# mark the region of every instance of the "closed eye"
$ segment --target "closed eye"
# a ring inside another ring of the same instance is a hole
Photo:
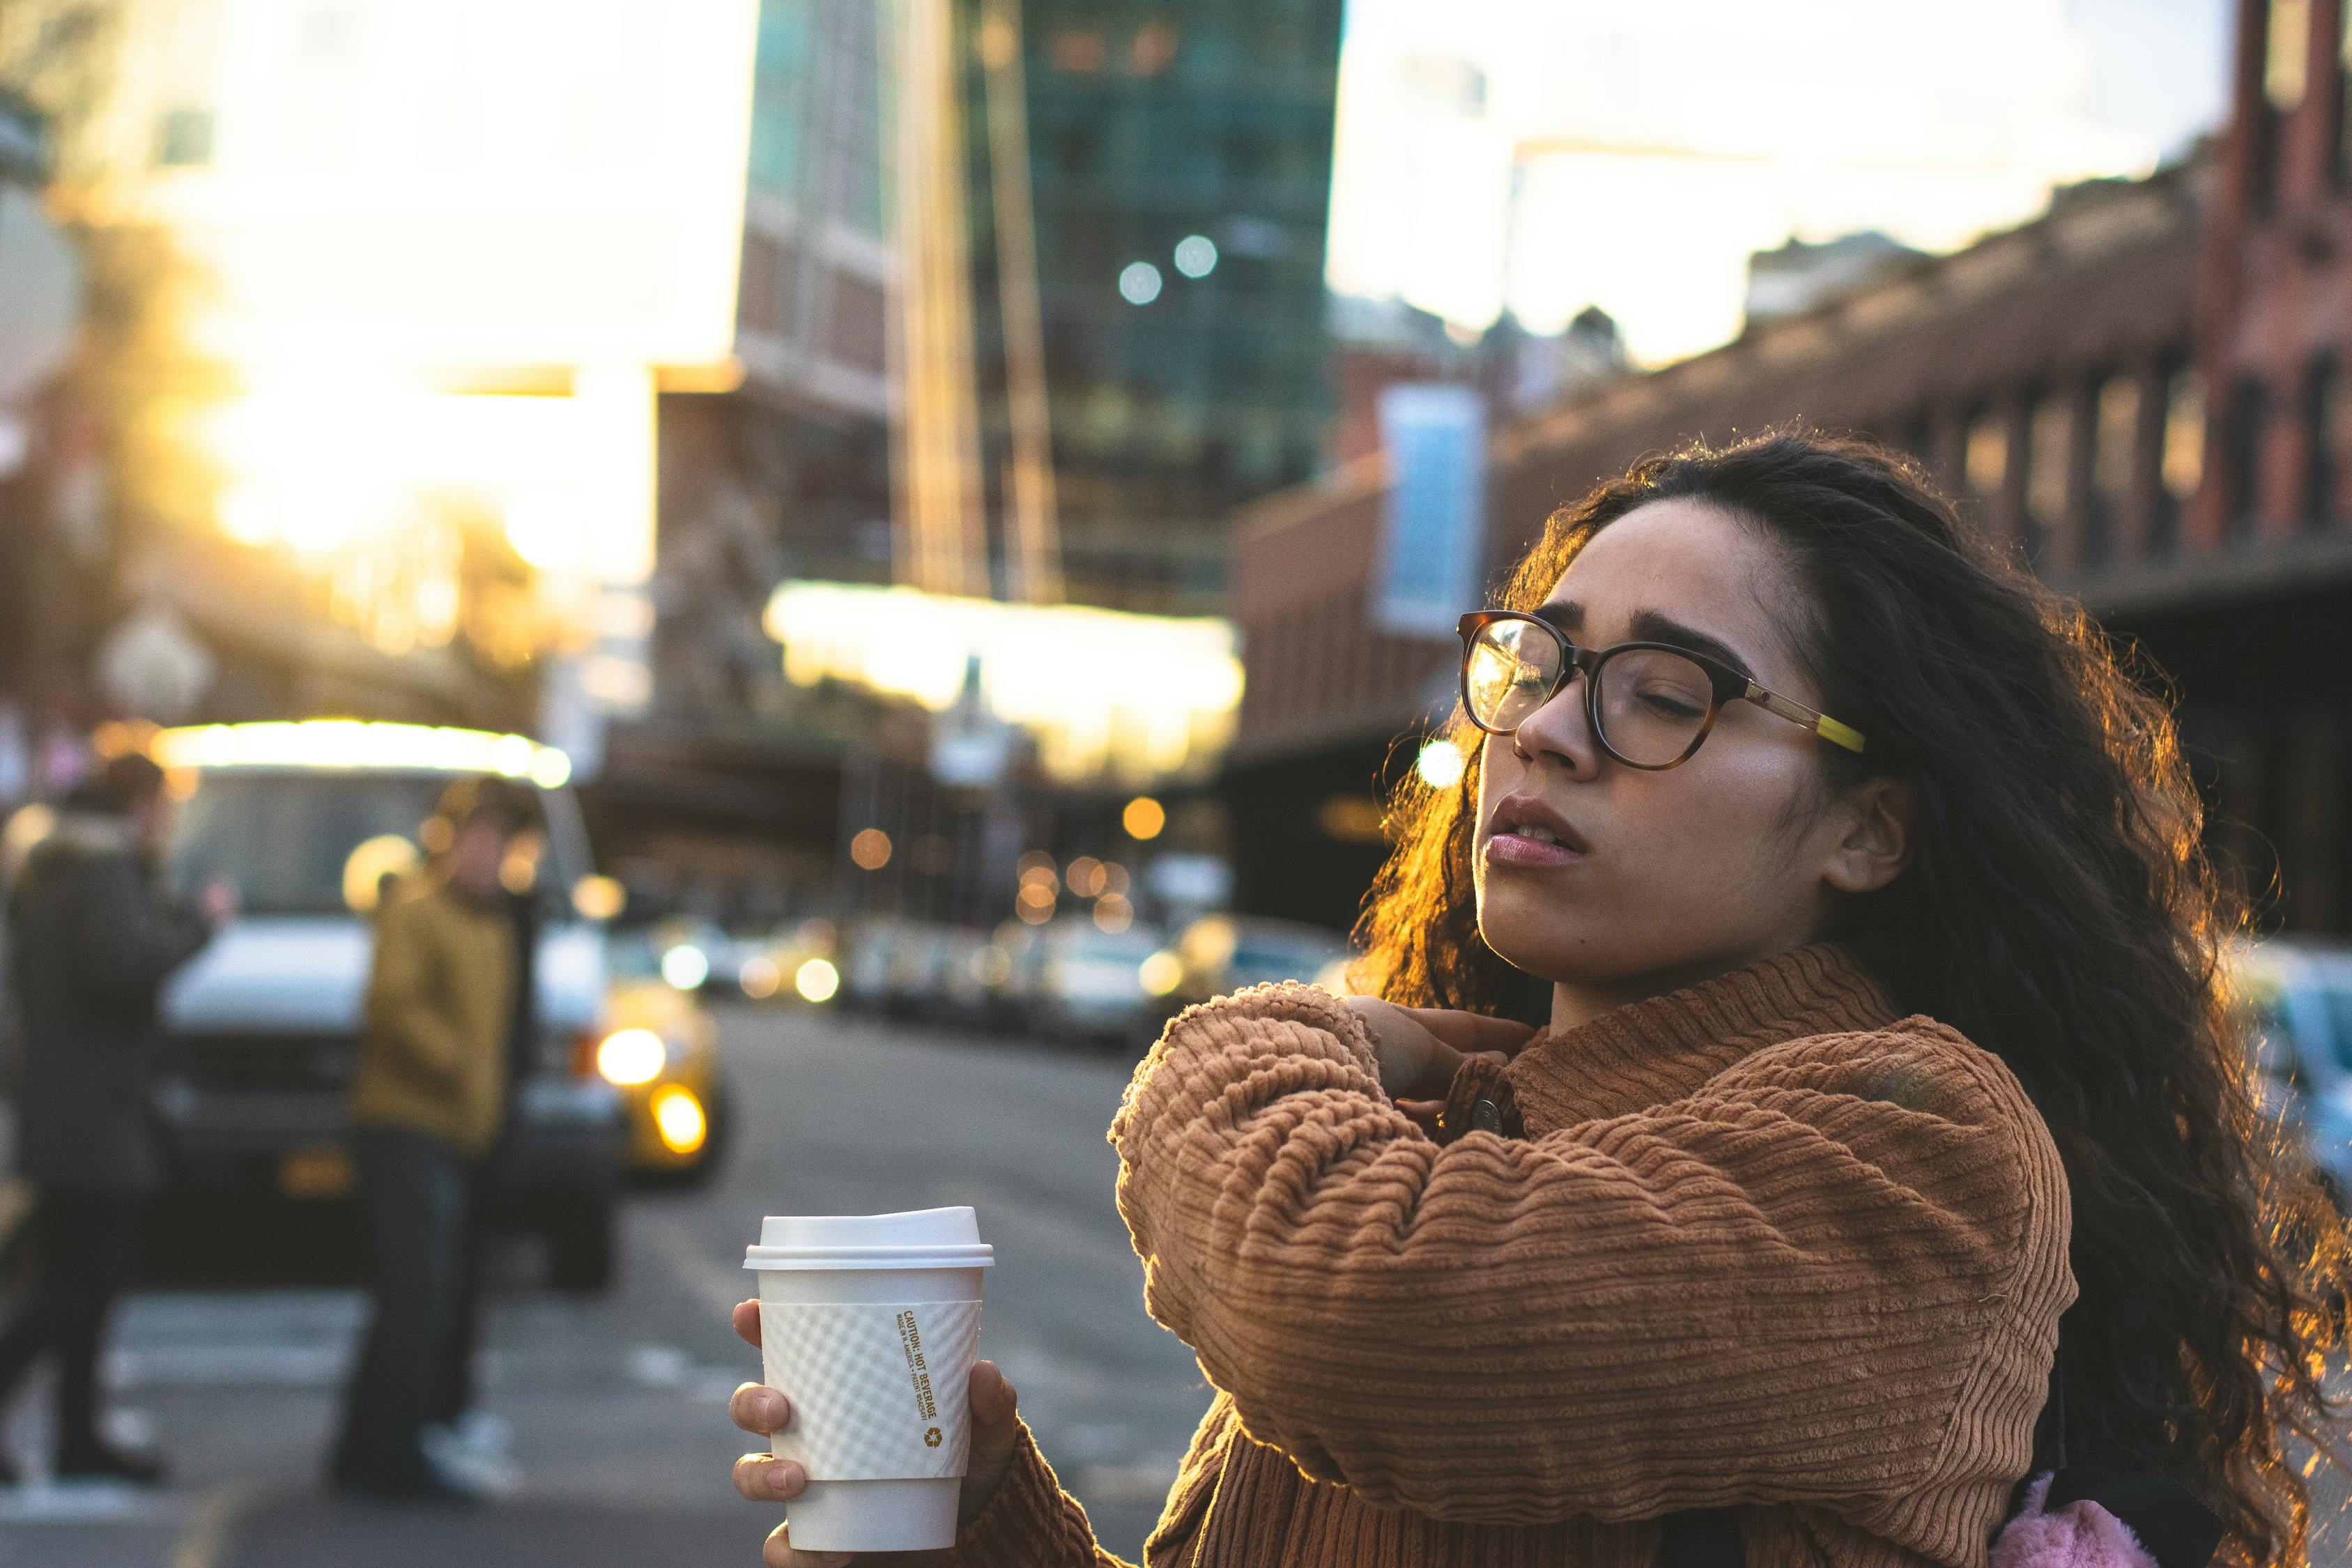
[[[1706,710],[1705,704],[1693,705],[1672,694],[1662,692],[1644,692],[1640,695],[1640,701],[1663,717],[1678,720],[1686,720],[1703,715]]]

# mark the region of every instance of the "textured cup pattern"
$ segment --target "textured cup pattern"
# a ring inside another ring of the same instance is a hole
[[[976,1348],[981,1302],[968,1300],[894,1305],[761,1303],[764,1376],[793,1400],[793,1418],[772,1442],[775,1456],[802,1462],[812,1480],[961,1478],[966,1471],[969,1442],[968,1381]]]

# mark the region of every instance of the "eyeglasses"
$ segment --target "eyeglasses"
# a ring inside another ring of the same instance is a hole
[[[1586,715],[1600,746],[1610,757],[1631,767],[1654,771],[1674,768],[1699,750],[1725,702],[1749,700],[1853,752],[1864,752],[1866,740],[1858,731],[1764,689],[1742,672],[1715,658],[1661,642],[1629,642],[1597,650],[1580,647],[1539,617],[1510,612],[1481,611],[1463,616],[1456,626],[1465,645],[1461,682],[1464,703],[1472,721],[1487,733],[1509,736],[1561,690],[1573,672],[1584,672]]]

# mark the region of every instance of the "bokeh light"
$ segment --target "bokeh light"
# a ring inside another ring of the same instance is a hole
[[[1162,289],[1162,277],[1157,267],[1147,261],[1139,260],[1131,263],[1121,271],[1118,279],[1118,291],[1130,304],[1140,306],[1150,304],[1159,297]]]
[[[755,955],[745,960],[739,967],[738,984],[746,996],[755,1000],[764,1000],[776,994],[782,986],[782,977],[780,968],[772,960],[763,955]]]
[[[422,861],[417,846],[400,835],[383,835],[367,839],[356,846],[346,858],[341,878],[342,895],[347,907],[358,913],[370,913],[377,908],[386,877],[404,875],[414,870]]]
[[[709,979],[709,968],[708,955],[699,948],[691,944],[679,944],[669,949],[662,956],[660,967],[663,977],[672,986],[683,992],[698,989]]]
[[[1139,979],[1146,992],[1154,996],[1165,996],[1173,993],[1183,978],[1183,963],[1176,953],[1163,949],[1150,953],[1139,967]]]
[[[625,907],[627,900],[625,889],[620,881],[609,876],[593,875],[580,879],[573,888],[572,898],[574,910],[583,919],[597,921],[610,921],[618,917]]]
[[[636,1086],[650,1082],[660,1074],[667,1062],[667,1047],[659,1036],[647,1028],[635,1027],[620,1030],[606,1037],[597,1048],[597,1068],[607,1080],[620,1086]]]
[[[838,991],[840,981],[838,970],[831,962],[821,957],[813,957],[803,962],[795,972],[794,987],[800,996],[813,1004],[822,1004],[831,999]]]
[[[1466,762],[1462,752],[1453,742],[1443,736],[1429,741],[1421,747],[1415,759],[1415,771],[1423,782],[1434,790],[1451,790],[1460,784],[1466,770]]]
[[[1157,837],[1165,826],[1166,814],[1163,806],[1153,797],[1146,795],[1137,797],[1129,802],[1122,814],[1122,826],[1129,837],[1138,840],[1148,840]]]
[[[701,1148],[708,1137],[708,1119],[699,1100],[683,1086],[669,1085],[656,1093],[650,1104],[657,1132],[666,1147],[674,1154],[684,1155],[694,1153]]]

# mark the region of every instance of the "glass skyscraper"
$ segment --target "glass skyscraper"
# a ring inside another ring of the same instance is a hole
[[[1228,514],[1244,500],[1312,475],[1328,412],[1323,272],[1342,0],[1024,0],[1018,5],[1039,301],[1063,581],[1070,599],[1159,613],[1213,613],[1225,608]],[[1012,431],[988,116],[976,11],[960,18],[965,47],[975,351],[990,518],[1002,520]]]
[[[1323,269],[1342,0],[762,0],[737,340],[748,378],[730,445],[780,524],[775,558],[788,575],[935,583],[908,552],[931,536],[908,526],[903,450],[895,535],[886,435],[893,375],[977,427],[978,481],[949,506],[988,557],[951,588],[1170,613],[1216,613],[1225,608],[1228,518],[1240,502],[1312,475],[1328,416]],[[952,246],[968,282],[919,368],[894,363],[890,289],[921,265],[905,247],[908,222],[942,223],[941,190],[963,221]],[[927,29],[948,53],[957,100],[945,121],[961,150],[945,185],[900,185],[910,68]],[[1038,515],[1037,457],[1050,449],[1050,529]],[[1011,187],[992,159],[1012,149],[1026,179]],[[1030,245],[1001,245],[1003,218],[1027,228]],[[970,451],[952,438],[924,451]]]

